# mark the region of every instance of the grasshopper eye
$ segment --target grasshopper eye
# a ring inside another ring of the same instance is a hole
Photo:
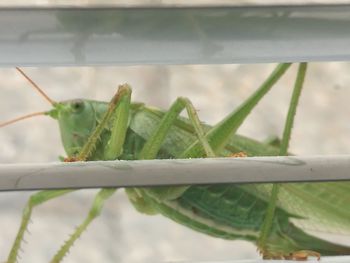
[[[73,101],[71,104],[71,107],[73,111],[73,112],[77,113],[83,110],[84,106],[85,106],[83,101],[81,100],[75,100],[77,101]]]

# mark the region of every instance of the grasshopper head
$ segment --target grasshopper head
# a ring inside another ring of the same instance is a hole
[[[73,156],[77,154],[83,146],[91,133],[95,128],[98,120],[107,108],[105,103],[95,101],[79,99],[71,100],[60,102],[56,102],[49,98],[20,68],[16,68],[32,85],[45,99],[49,101],[53,108],[48,111],[32,113],[0,124],[0,128],[18,121],[40,115],[47,115],[58,121],[61,137],[65,151],[69,156]]]
[[[77,154],[83,146],[87,140],[89,136],[95,128],[97,124],[97,110],[95,106],[96,102],[88,100],[78,99],[55,103],[53,106],[53,109],[47,112],[47,116],[48,115],[57,120],[59,125],[61,137],[63,144],[65,150],[68,156],[73,156]]]

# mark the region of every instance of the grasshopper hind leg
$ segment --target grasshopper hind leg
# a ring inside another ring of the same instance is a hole
[[[115,193],[116,189],[103,189],[99,191],[95,197],[94,201],[86,218],[76,229],[76,230],[70,237],[63,245],[50,262],[53,263],[57,263],[62,261],[62,260],[67,254],[74,243],[88,227],[92,221],[100,215],[103,208],[104,202],[109,198]]]
[[[50,191],[41,191],[32,195],[29,199],[23,211],[23,213],[20,227],[14,242],[7,260],[7,263],[13,263],[17,262],[18,254],[21,247],[22,241],[23,241],[25,232],[28,230],[28,224],[29,224],[33,209],[37,206],[45,202],[73,191],[75,190],[52,190]]]
[[[307,68],[307,63],[301,63],[299,66],[297,75],[291,99],[285,123],[282,140],[278,144],[280,150],[279,155],[283,156],[288,155],[288,148],[290,141],[292,129],[293,126],[297,108],[300,97],[304,82]],[[261,253],[267,257],[276,254],[269,249],[270,236],[273,235],[273,224],[275,216],[275,212],[277,207],[278,197],[281,184],[273,184],[271,190],[269,202],[263,224],[262,225],[259,237],[257,241],[258,248]],[[294,252],[286,254],[293,258]],[[290,245],[292,252],[293,244]]]

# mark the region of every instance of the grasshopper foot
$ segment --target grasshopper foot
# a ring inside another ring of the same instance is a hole
[[[66,162],[76,162],[81,161],[76,157],[66,157],[66,159],[65,157],[63,161]]]
[[[263,258],[263,259],[278,260],[284,260],[304,261],[308,260],[309,257],[315,257],[319,261],[321,257],[320,253],[314,251],[308,250],[299,250],[301,251],[297,251],[289,253],[290,254],[285,254],[277,252],[277,253],[266,251],[259,251]]]
[[[227,157],[237,158],[248,157],[247,153],[246,153],[242,151],[241,152],[233,153]]]
[[[301,261],[305,261],[309,258],[307,257],[315,257],[319,261],[321,257],[320,253],[314,251],[308,250],[301,250],[299,251],[298,251],[291,253],[291,258],[292,260]]]

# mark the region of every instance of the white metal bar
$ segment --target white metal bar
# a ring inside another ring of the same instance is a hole
[[[195,184],[240,183],[287,182],[318,181],[329,181],[350,180],[350,154],[340,156],[280,157],[223,158],[211,159],[187,159],[131,161],[123,161],[63,163],[29,164],[6,164],[0,165],[0,190],[23,190],[69,188],[129,187],[134,186],[149,186]]]
[[[272,62],[323,61],[350,60],[350,4],[341,5],[332,5],[263,6],[223,7],[212,7],[116,8],[0,8],[0,66],[110,65],[141,64],[207,64]]]

